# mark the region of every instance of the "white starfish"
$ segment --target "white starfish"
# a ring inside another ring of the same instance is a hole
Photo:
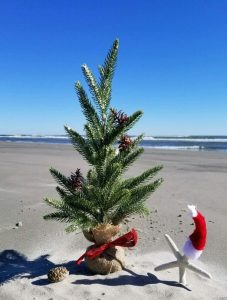
[[[159,271],[177,267],[179,268],[179,282],[185,285],[186,285],[186,270],[188,267],[188,269],[208,278],[212,278],[210,274],[198,267],[194,265],[189,262],[187,257],[186,256],[181,254],[178,248],[174,242],[169,235],[165,234],[165,237],[173,253],[177,260],[155,267],[155,271]]]

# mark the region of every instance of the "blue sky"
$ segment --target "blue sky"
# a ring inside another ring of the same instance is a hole
[[[97,71],[97,65],[102,63],[107,51],[116,37],[120,38],[120,48],[118,64],[113,85],[112,106],[122,110],[129,114],[140,108],[144,111],[144,116],[130,133],[137,134],[143,132],[147,135],[227,134],[227,13],[227,1],[223,0],[190,1],[160,0],[114,0],[66,0],[62,1],[54,0],[26,0],[0,1],[0,102],[1,106],[0,133],[57,134],[64,134],[63,125],[67,124],[82,133],[84,119],[74,89],[74,83],[78,80],[84,82],[80,66],[86,62],[92,70]]]

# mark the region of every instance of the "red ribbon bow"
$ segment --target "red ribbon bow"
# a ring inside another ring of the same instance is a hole
[[[133,228],[131,231],[113,241],[109,242],[97,247],[98,246],[93,246],[95,247],[91,249],[86,252],[77,260],[76,259],[76,264],[80,264],[83,261],[84,257],[88,257],[92,259],[96,258],[98,256],[104,252],[107,249],[111,247],[117,246],[128,247],[132,247],[136,245],[138,240],[138,236],[136,230]]]

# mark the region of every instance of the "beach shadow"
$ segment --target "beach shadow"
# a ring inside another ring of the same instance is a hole
[[[48,259],[50,255],[43,255],[39,257],[34,260],[29,260],[26,256],[22,254],[17,251],[8,249],[10,250],[5,250],[0,253],[0,286],[8,282],[17,278],[26,278],[35,279],[41,276],[47,275],[48,271],[52,268],[60,266],[63,266],[67,268],[71,274],[79,274],[88,276],[92,275],[86,269],[83,262],[80,266],[75,264],[75,261],[71,261],[64,264],[55,264]],[[45,285],[50,284],[46,276],[46,279],[39,279],[32,281],[32,284],[39,285]]]
[[[103,279],[95,277],[95,275],[88,271],[83,261],[80,265],[75,265],[75,261],[71,261],[64,264],[55,264],[49,260],[49,255],[43,255],[33,260],[29,260],[26,256],[14,250],[5,250],[0,253],[0,286],[12,280],[19,278],[25,278],[34,279],[31,283],[35,285],[42,286],[51,284],[48,280],[46,275],[50,269],[60,266],[64,266],[68,269],[70,274],[83,275],[87,277],[86,279],[80,279],[75,281],[74,284],[84,284],[82,285],[100,284],[110,286],[130,285],[139,286],[143,286],[153,284],[164,284],[170,286],[176,287],[183,288],[189,291],[191,290],[176,281],[169,281],[159,280],[154,274],[150,273],[146,275],[137,274],[131,270],[124,268],[124,269],[128,274],[124,275],[120,275],[115,278],[108,278],[107,276],[103,276]],[[44,276],[45,274],[45,278],[36,278],[39,277]]]
[[[187,291],[191,291],[190,289],[183,285],[175,281],[163,280],[158,279],[155,275],[151,273],[147,273],[147,275],[143,275],[139,274],[136,273],[131,270],[124,268],[124,272],[125,271],[129,273],[129,275],[121,275],[115,278],[108,278],[104,277],[103,279],[98,278],[94,279],[85,279],[77,280],[73,283],[78,285],[80,284],[87,285],[96,284],[100,284],[110,286],[132,285],[135,286],[142,286],[154,284],[162,284],[175,287],[186,289]]]

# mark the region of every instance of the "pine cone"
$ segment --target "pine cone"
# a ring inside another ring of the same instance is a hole
[[[118,112],[114,109],[112,108],[110,109],[113,116],[114,122],[116,125],[123,126],[128,120],[128,116],[121,111]]]
[[[71,182],[73,189],[74,187],[76,191],[81,191],[84,181],[84,179],[80,171],[80,169],[77,169],[75,173],[72,173],[69,179]]]
[[[130,148],[133,142],[130,138],[131,137],[126,136],[122,136],[120,141],[119,150],[120,152],[124,151],[128,151]]]
[[[69,275],[69,271],[64,267],[60,266],[62,267],[57,267],[49,270],[48,274],[47,277],[48,275],[48,280],[53,283],[55,282],[59,282],[63,280]]]

